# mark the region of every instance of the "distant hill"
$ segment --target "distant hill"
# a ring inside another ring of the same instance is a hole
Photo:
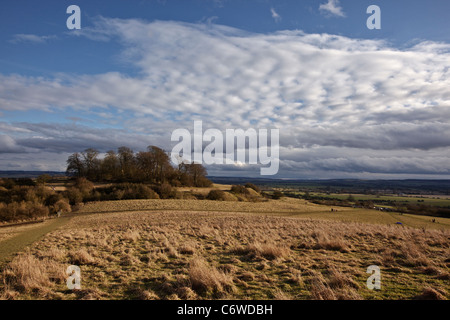
[[[439,194],[450,195],[450,180],[423,180],[417,179],[395,180],[368,180],[346,179],[313,180],[291,179],[253,178],[245,177],[226,177],[208,176],[207,178],[215,183],[222,184],[243,184],[250,182],[263,188],[297,188],[300,190],[313,190],[329,192],[346,193],[361,193],[381,191],[380,192],[397,194],[399,193],[422,194]],[[66,176],[65,172],[51,171],[0,171],[0,178],[35,178],[43,174],[48,174],[51,176]]]
[[[315,190],[323,192],[352,193],[364,193],[379,192],[397,194],[401,193],[418,194],[439,194],[450,195],[450,180],[424,180],[416,179],[394,180],[369,180],[347,179],[313,180],[291,179],[246,178],[244,177],[220,177],[208,176],[208,178],[215,183],[222,184],[243,184],[250,182],[263,188],[291,188],[298,189],[303,191],[308,190]]]
[[[65,172],[49,171],[0,171],[0,178],[35,178],[43,174],[47,174],[51,176],[66,176]]]

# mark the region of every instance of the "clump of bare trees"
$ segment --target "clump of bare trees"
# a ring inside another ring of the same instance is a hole
[[[43,174],[34,181],[30,179],[23,179],[16,182],[11,179],[0,179],[0,221],[12,221],[36,219],[41,219],[51,215],[72,211],[72,207],[84,202],[94,201],[133,199],[168,199],[177,197],[176,187],[180,186],[197,187],[209,187],[213,183],[206,177],[207,171],[202,165],[194,163],[180,163],[176,168],[170,164],[169,157],[165,151],[155,146],[149,146],[146,151],[136,153],[128,147],[121,147],[116,151],[108,151],[102,158],[99,151],[91,148],[84,151],[70,155],[67,161],[67,174],[75,178],[73,184],[67,186],[65,191],[57,191],[45,186],[53,177]],[[95,187],[93,182],[108,182],[107,186]]]
[[[74,177],[81,178],[85,178],[91,181],[116,182],[141,183],[147,183],[159,185],[168,184],[175,186],[207,187],[213,184],[206,177],[207,171],[201,164],[191,163],[181,163],[175,168],[171,165],[168,154],[161,148],[154,146],[149,146],[146,151],[141,151],[136,153],[130,148],[124,146],[117,149],[117,152],[113,150],[108,151],[103,158],[100,158],[100,151],[90,148],[82,152],[73,153],[67,160],[67,174]]]

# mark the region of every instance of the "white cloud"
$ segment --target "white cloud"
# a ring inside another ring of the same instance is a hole
[[[11,40],[9,41],[12,43],[27,43],[25,42],[32,43],[44,43],[48,41],[49,40],[58,38],[54,35],[46,35],[42,36],[31,34],[15,34]]]
[[[275,21],[275,22],[279,22],[281,20],[281,16],[276,12],[274,8],[272,8],[270,9],[272,17]]]
[[[67,128],[68,136],[58,137],[53,131],[24,124],[15,126],[15,130],[0,126],[0,131],[14,139],[16,144],[26,147],[37,146],[48,151],[61,152],[89,145],[101,148],[131,141],[143,148],[154,143],[170,150],[170,132],[177,127],[192,128],[192,121],[199,118],[208,128],[280,128],[281,169],[300,175],[312,172],[334,175],[351,171],[390,174],[395,172],[441,174],[450,170],[450,164],[442,161],[450,152],[449,126],[450,104],[450,57],[448,45],[426,42],[402,50],[392,47],[381,41],[356,39],[326,34],[306,34],[300,31],[285,31],[268,34],[255,34],[215,24],[191,24],[179,22],[103,19],[89,32],[117,40],[123,45],[122,60],[140,69],[137,77],[114,72],[94,75],[72,76],[61,74],[51,78],[42,78],[0,74],[0,110],[26,112],[32,110],[77,110],[75,116],[85,116],[95,108],[98,116],[104,113],[108,122],[113,114],[124,128],[121,132],[99,129],[92,132]],[[63,132],[67,125],[62,124],[58,132]],[[30,137],[53,137],[49,140]]]
[[[15,142],[10,136],[6,135],[0,135],[0,154],[5,153],[17,152],[21,152],[23,150],[20,150],[20,149]]]
[[[124,44],[123,59],[136,65],[141,71],[139,77],[130,77],[116,72],[94,75],[69,76],[61,75],[48,79],[19,76],[0,76],[0,108],[4,110],[20,110],[62,108],[70,106],[81,110],[96,107],[108,108],[113,107],[124,111],[169,118],[175,113],[183,113],[188,120],[192,113],[204,114],[208,110],[211,119],[223,118],[224,111],[234,108],[238,111],[227,120],[238,125],[252,118],[254,123],[291,124],[297,119],[311,124],[345,122],[380,113],[397,114],[414,111],[426,112],[450,105],[449,54],[435,50],[435,44],[425,44],[403,51],[388,47],[381,41],[361,40],[324,34],[307,34],[297,31],[288,31],[265,35],[248,33],[218,25],[204,25],[169,22],[146,23],[141,21],[109,19],[105,20],[106,28],[113,30]]]
[[[324,3],[319,6],[319,10],[324,14],[329,15],[343,17],[345,17],[345,13],[344,13],[342,8],[340,5],[339,0],[328,0],[328,2]]]

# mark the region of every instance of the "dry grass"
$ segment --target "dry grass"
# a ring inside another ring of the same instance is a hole
[[[441,290],[437,290],[433,288],[429,287],[427,287],[423,289],[422,293],[414,298],[414,299],[419,300],[447,300],[445,296],[445,292],[444,292]]]
[[[210,266],[207,261],[201,258],[195,258],[190,262],[189,271],[189,278],[191,283],[192,289],[201,294],[204,293],[209,293],[215,296],[220,296],[225,292],[229,292],[233,290],[234,286],[232,276],[229,275],[220,271],[213,266]]]
[[[72,264],[79,265],[94,264],[95,262],[95,258],[91,256],[91,255],[85,248],[81,248],[73,252],[70,252],[69,257],[70,255],[70,261]]]
[[[239,246],[232,249],[231,248],[231,252],[242,255],[247,255],[249,258],[258,260],[264,258],[270,260],[274,260],[285,257],[289,255],[289,248],[283,245],[278,245],[274,243],[269,243],[271,244],[265,243],[255,242],[246,246]]]
[[[12,299],[20,293],[31,294],[37,294],[44,297],[54,297],[51,289],[58,283],[62,283],[66,276],[60,264],[50,259],[41,260],[30,254],[26,253],[18,256],[2,271],[2,280],[4,289],[1,293],[0,297],[6,299]]]
[[[138,231],[132,230],[128,230],[127,233],[126,231],[122,237],[123,242],[124,241],[128,241],[126,240],[133,242],[137,241],[140,237],[140,235]]]
[[[258,209],[259,203],[252,203],[252,209],[243,202],[242,213],[218,211],[151,210],[147,212],[120,212],[80,215],[74,218],[62,229],[54,231],[32,246],[28,253],[16,257],[1,274],[0,297],[4,299],[204,299],[413,299],[438,299],[449,298],[448,285],[450,270],[450,232],[445,230],[415,229],[401,226],[305,219],[248,213]],[[72,264],[80,265],[82,275],[82,291],[67,291],[64,281],[66,267]],[[380,266],[382,274],[382,290],[373,291],[366,289],[367,267],[374,264]],[[278,210],[294,210],[295,202],[285,201],[276,205]],[[117,203],[119,210],[125,204]],[[163,207],[167,201],[159,201]],[[202,200],[197,206],[204,206]],[[306,207],[315,210],[316,206]],[[107,203],[111,207],[116,203]]]
[[[293,213],[300,212],[304,213],[313,212],[320,212],[329,211],[328,207],[318,205],[301,200],[288,198],[284,198],[280,200],[269,200],[265,202],[255,202],[235,201],[238,199],[234,195],[227,193],[231,201],[197,200],[173,199],[168,199],[162,200],[158,199],[140,200],[127,200],[113,201],[91,202],[84,205],[80,212],[87,213],[113,212],[154,210],[155,211],[168,210],[222,212],[235,212],[276,213]]]

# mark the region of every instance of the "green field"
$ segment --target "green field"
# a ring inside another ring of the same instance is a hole
[[[355,194],[351,194],[354,199],[358,201],[390,201],[395,202],[398,204],[422,204],[432,206],[446,207],[450,207],[450,199],[446,198],[441,198],[437,195],[435,198],[431,197],[409,196],[399,196],[389,195],[391,196],[384,195],[376,196],[378,195]],[[324,198],[344,200],[348,198],[349,194],[345,194],[329,193],[331,194],[323,193],[316,193],[314,192],[309,194],[312,196],[322,197]]]
[[[56,219],[52,219],[48,220],[43,223],[31,225],[26,227],[20,232],[15,232],[15,228],[16,229],[21,227],[13,227],[5,228],[5,233],[12,232],[13,236],[7,238],[0,242],[0,267],[14,257],[15,254],[23,250],[28,246],[32,244],[37,241],[48,233],[59,228],[63,226],[70,220],[71,216],[69,215]]]

